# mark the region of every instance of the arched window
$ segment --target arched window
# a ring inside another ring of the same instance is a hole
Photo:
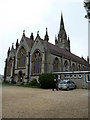
[[[85,71],[85,66],[83,64],[83,71]]]
[[[75,71],[75,63],[72,63],[72,71]]]
[[[17,60],[18,58],[18,67],[25,67],[26,65],[26,52],[23,46],[19,51],[18,56]]]
[[[11,74],[12,63],[12,59],[11,57],[7,63],[7,75],[10,76]]]
[[[54,72],[59,71],[59,62],[58,58],[55,58],[53,65],[53,70]]]
[[[32,72],[33,74],[37,74],[41,73],[41,63],[42,65],[41,61],[42,63],[42,58],[40,53],[37,49],[37,52],[36,50],[32,57]]]
[[[78,71],[80,71],[80,65],[78,65]]]
[[[68,71],[68,63],[67,59],[64,63],[64,70],[67,71]]]

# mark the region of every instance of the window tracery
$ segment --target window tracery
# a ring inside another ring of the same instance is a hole
[[[25,67],[26,65],[26,52],[24,48],[25,47],[22,47],[19,52],[18,55],[18,67]]]
[[[53,70],[54,72],[59,71],[59,62],[58,58],[55,58],[53,66]]]
[[[42,58],[40,52],[38,50],[33,54],[32,63],[32,70],[33,68],[32,72],[33,74],[37,74],[41,73],[41,63],[42,65],[41,61],[42,63]]]
[[[67,59],[64,63],[64,70],[67,71],[68,71],[68,63]]]

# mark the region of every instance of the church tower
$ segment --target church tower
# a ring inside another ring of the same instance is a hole
[[[58,37],[55,36],[55,45],[56,45],[61,48],[62,48],[70,52],[70,43],[69,36],[67,39],[67,36],[64,25],[63,16],[61,12],[61,16],[60,27],[58,35]]]

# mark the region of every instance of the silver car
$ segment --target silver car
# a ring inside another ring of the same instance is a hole
[[[66,89],[64,90],[75,89],[76,87],[76,85],[73,81],[69,80],[60,80],[58,83],[58,89]]]

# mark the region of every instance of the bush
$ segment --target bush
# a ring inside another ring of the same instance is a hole
[[[41,89],[42,88],[48,89],[53,87],[53,85],[54,75],[50,73],[46,73],[48,74],[41,74],[39,77],[39,81]]]
[[[40,84],[36,81],[38,80],[34,79],[30,81],[30,86],[40,86]]]
[[[9,81],[3,81],[2,84],[9,84]]]

